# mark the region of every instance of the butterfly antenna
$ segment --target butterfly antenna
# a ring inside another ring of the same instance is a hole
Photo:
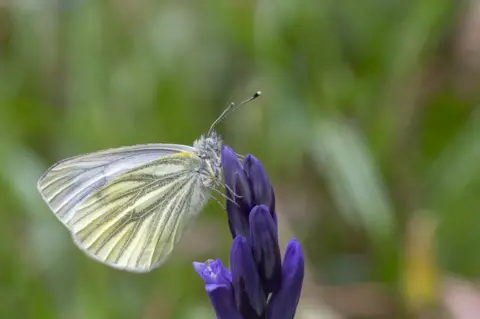
[[[261,95],[261,91],[257,91],[255,94],[248,99],[242,102],[239,105],[235,105],[232,101],[229,105],[213,123],[210,128],[206,136],[210,136],[217,124],[221,122],[229,116],[229,115],[242,106],[255,99]]]

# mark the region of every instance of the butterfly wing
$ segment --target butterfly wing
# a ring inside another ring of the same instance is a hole
[[[131,169],[145,164],[159,158],[181,152],[191,152],[195,149],[189,146],[172,144],[147,144],[133,146],[116,148],[69,158],[57,163],[48,169],[46,173],[39,179],[37,187],[43,198],[61,222],[67,225],[74,215],[76,210],[75,208],[93,193],[115,178]]]
[[[160,158],[122,174],[99,189],[78,206],[73,217],[69,223],[76,244],[95,259],[113,267],[136,272],[147,272],[157,267],[166,260],[181,237],[184,229],[198,213],[209,198],[209,190],[202,185],[197,171],[201,164],[201,159],[191,152],[183,152]]]

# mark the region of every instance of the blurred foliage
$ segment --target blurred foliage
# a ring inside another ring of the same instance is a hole
[[[475,34],[480,16],[474,2],[449,0],[363,0],[359,1],[303,0],[156,1],[152,0],[2,0],[0,8],[0,318],[213,318],[202,283],[193,271],[191,261],[218,257],[227,262],[230,241],[224,212],[214,203],[208,206],[171,261],[153,273],[141,276],[113,270],[94,262],[79,251],[37,193],[36,181],[47,167],[65,157],[117,146],[153,142],[192,144],[231,100],[238,101],[261,89],[264,95],[218,126],[227,143],[239,153],[253,153],[264,163],[279,194],[280,223],[291,225],[291,234],[279,234],[283,238],[292,235],[301,239],[310,260],[304,298],[317,303],[312,318],[321,318],[319,307],[330,305],[338,314],[352,318],[422,316],[425,310],[443,312],[439,286],[445,276],[454,275],[472,279],[480,276],[480,214],[480,108],[480,39]],[[356,310],[348,286],[357,283],[380,283],[389,303],[374,301],[370,310]],[[327,286],[348,287],[339,298],[352,307],[346,309],[333,300],[320,301],[316,292]],[[373,315],[375,309],[386,308],[386,313]]]

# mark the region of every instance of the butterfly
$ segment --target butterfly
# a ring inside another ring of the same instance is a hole
[[[222,168],[220,155],[222,144],[222,137],[214,131],[215,126],[239,107],[261,95],[257,91],[253,96],[237,106],[232,102],[213,123],[205,136],[201,135],[191,146],[176,144],[147,144],[109,149],[73,157],[61,161],[51,166],[39,180],[37,187],[42,197],[59,220],[68,228],[76,245],[92,258],[111,267],[133,272],[149,272],[163,264],[169,257],[187,228],[212,196],[212,191],[222,184],[221,180]]]

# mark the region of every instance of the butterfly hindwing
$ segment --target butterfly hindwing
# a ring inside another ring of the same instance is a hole
[[[132,271],[143,272],[148,271],[160,265],[169,255],[180,238],[184,228],[199,212],[210,196],[207,189],[203,186],[195,169],[200,166],[200,159],[192,153],[184,152],[163,157],[120,175],[99,189],[77,207],[75,214],[68,225],[78,246],[94,258],[113,267]]]

